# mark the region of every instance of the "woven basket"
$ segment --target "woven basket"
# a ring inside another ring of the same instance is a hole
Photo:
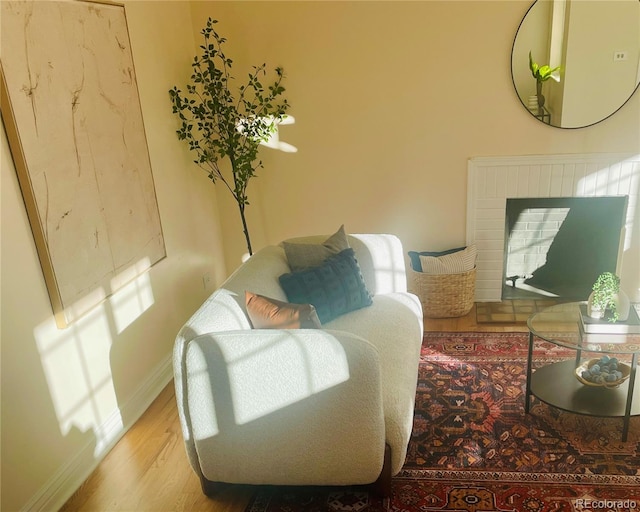
[[[471,310],[474,302],[476,274],[475,266],[471,271],[454,274],[429,274],[409,269],[411,279],[412,291],[419,297],[422,304],[424,316],[430,318],[444,318],[464,316]]]

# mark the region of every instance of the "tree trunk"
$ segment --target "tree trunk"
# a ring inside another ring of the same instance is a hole
[[[238,203],[239,210],[242,222],[243,227],[243,231],[245,236],[248,252],[250,256],[253,254],[252,249],[248,228],[245,216],[244,209],[245,205]]]
[[[238,180],[237,176],[238,172],[236,168],[236,163],[233,152],[229,152],[228,155],[231,163],[234,182],[234,189],[232,193],[237,202],[241,219],[249,256],[253,255],[251,244],[250,237],[246,220],[244,210],[246,206],[243,201],[244,195],[242,190],[238,190]]]

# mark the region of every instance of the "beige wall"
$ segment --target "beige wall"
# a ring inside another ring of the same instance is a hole
[[[391,232],[399,235],[407,249],[440,249],[459,245],[465,241],[467,159],[476,156],[617,152],[640,152],[640,95],[636,93],[623,109],[606,121],[587,129],[564,130],[543,125],[525,111],[514,90],[510,74],[510,55],[515,31],[531,2],[523,1],[322,2],[193,2],[193,17],[196,32],[203,26],[207,15],[219,19],[218,29],[228,40],[227,49],[240,73],[240,63],[282,65],[287,75],[286,86],[296,124],[281,128],[280,138],[299,148],[295,154],[263,150],[265,168],[249,187],[249,214],[257,244],[278,241],[290,235],[333,232],[342,222],[350,232]],[[236,266],[243,244],[236,213],[230,210],[223,226],[228,266]]]
[[[640,10],[637,2],[630,1],[592,2],[572,1],[568,12],[567,47],[563,108],[562,113],[562,124],[566,126],[582,126],[617,109],[622,99],[626,99],[637,84],[640,43]],[[615,51],[626,51],[628,55],[627,60],[614,62],[613,57]]]
[[[541,65],[550,65],[550,38],[553,2],[539,2],[526,13],[526,21],[519,26],[517,36],[512,52],[512,59],[513,79],[517,93],[523,103],[527,106],[529,97],[536,94],[536,81],[533,77],[529,65],[529,54],[530,50],[535,63]]]
[[[135,420],[171,376],[170,355],[176,332],[211,290],[204,290],[202,274],[209,271],[213,287],[225,275],[215,194],[207,181],[190,162],[190,156],[174,135],[175,127],[167,90],[188,72],[193,50],[193,36],[188,4],[172,2],[132,2],[125,4],[160,213],[168,256],[132,285],[65,330],[56,329],[6,138],[2,129],[1,189],[2,249],[1,256],[2,418],[2,510],[37,509],[54,510],[78,484],[104,452],[110,442]]]
[[[134,295],[138,300],[124,310],[144,312],[119,322],[121,311],[109,301],[72,329],[57,331],[52,325],[51,312],[28,223],[5,142],[2,148],[2,509],[37,508],[48,496],[51,504],[79,482],[59,479],[81,474],[93,465],[109,442],[95,425],[132,422],[139,404],[167,374],[167,363],[176,330],[207,294],[202,285],[202,274],[210,271],[215,285],[238,264],[245,247],[235,206],[220,187],[217,205],[211,187],[174,136],[175,125],[166,91],[189,76],[194,40],[208,15],[220,19],[219,30],[229,39],[228,52],[240,77],[241,63],[283,65],[288,76],[286,84],[296,124],[281,128],[280,139],[299,148],[295,154],[263,150],[265,168],[250,186],[249,220],[255,248],[295,235],[333,232],[342,222],[350,232],[389,232],[398,234],[408,249],[444,248],[464,243],[467,161],[472,156],[640,151],[639,94],[611,119],[585,130],[561,130],[542,125],[525,112],[514,91],[510,75],[510,54],[514,33],[530,2],[526,0],[491,2],[194,2],[190,13],[187,2],[126,2],[127,15],[168,257],[153,268]],[[67,379],[71,390],[60,389]]]

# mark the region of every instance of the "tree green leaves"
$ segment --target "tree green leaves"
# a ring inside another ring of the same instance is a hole
[[[275,77],[265,88],[263,84],[268,80],[266,63],[253,67],[246,80],[236,90],[232,90],[234,78],[230,73],[234,62],[225,55],[222,48],[227,39],[217,33],[213,26],[219,21],[209,18],[201,33],[204,42],[199,47],[201,54],[193,58],[191,76],[185,92],[175,86],[169,92],[173,112],[180,119],[180,126],[176,133],[179,140],[185,140],[195,155],[194,162],[206,171],[213,184],[220,180],[229,189],[238,205],[250,254],[251,246],[243,208],[248,205],[247,188],[249,181],[263,165],[257,157],[260,143],[267,141],[277,128],[277,123],[283,119],[289,107],[287,100],[282,97],[285,90],[282,84],[284,73],[281,67],[275,67]],[[231,176],[225,176],[220,164],[227,157],[231,165]]]

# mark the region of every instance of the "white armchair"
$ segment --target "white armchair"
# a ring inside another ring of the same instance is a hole
[[[351,235],[349,241],[356,254],[366,285],[373,297],[373,305],[340,316],[318,329],[252,329],[244,305],[245,289],[280,300],[287,300],[277,278],[289,270],[282,246],[268,246],[247,260],[200,308],[178,333],[174,350],[174,367],[176,396],[188,458],[207,495],[214,493],[217,482],[251,484],[297,485],[346,485],[378,482],[381,493],[389,493],[390,479],[403,465],[412,424],[419,355],[422,337],[422,310],[417,296],[407,293],[403,251],[399,239],[390,235]],[[306,239],[322,241],[322,237]]]

